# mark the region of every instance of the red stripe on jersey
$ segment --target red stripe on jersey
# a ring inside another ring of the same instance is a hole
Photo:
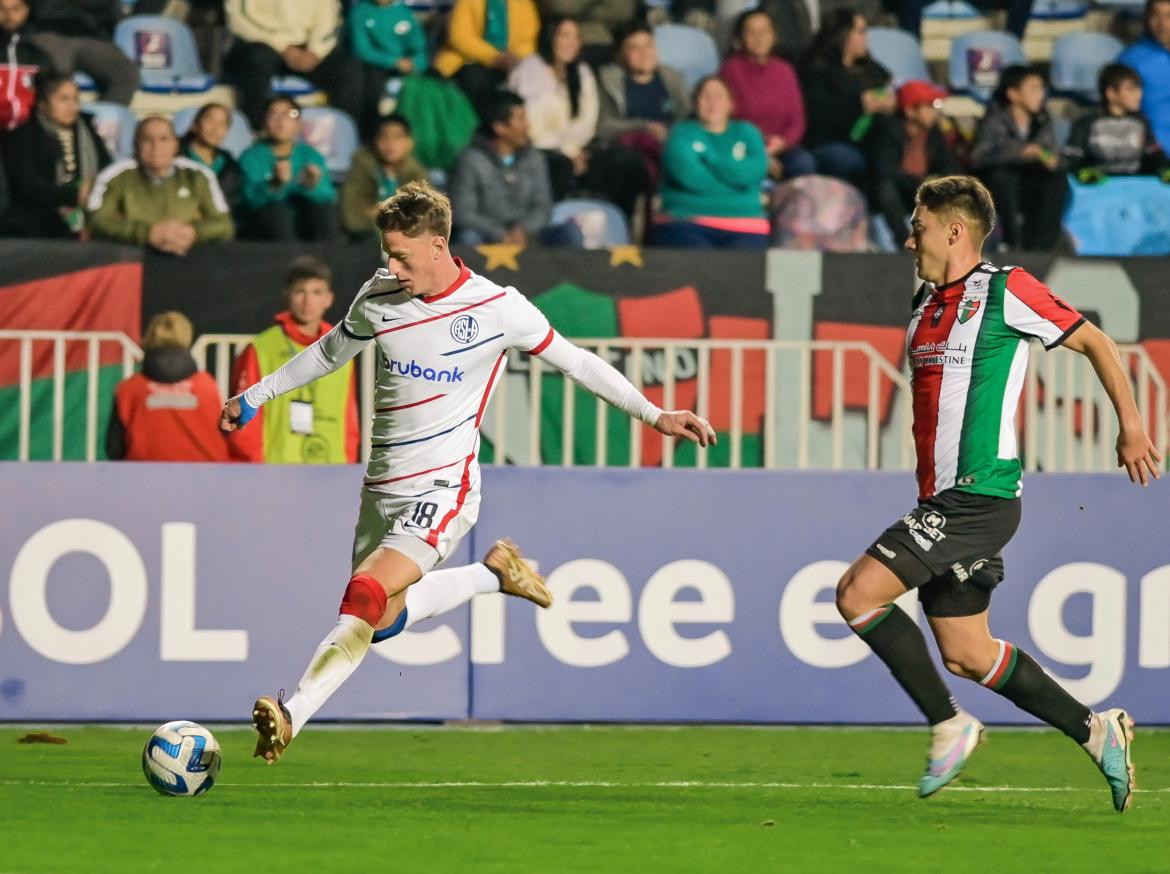
[[[945,368],[943,363],[915,366],[911,360],[913,400],[913,433],[916,447],[917,463],[916,475],[919,486],[919,499],[924,500],[935,493],[935,448],[939,411],[939,397]],[[935,293],[929,298],[909,343],[909,351],[930,344],[946,343],[957,317],[957,300],[947,301],[936,326],[933,321],[943,297]]]
[[[379,331],[374,334],[375,337],[432,322],[436,320],[447,318],[492,302],[504,296],[507,292],[501,292],[494,296],[461,308],[445,313],[433,316],[403,325],[393,327]]]
[[[410,403],[388,407],[375,409],[375,413],[381,413],[402,410],[422,405],[447,396],[446,394],[439,394],[428,398]]]
[[[365,485],[370,486],[381,485],[409,479],[453,466],[459,463],[465,459],[461,459],[446,464],[417,472],[392,478],[375,481],[366,481]]]
[[[1057,326],[1063,332],[1075,326],[1083,317],[1077,310],[1057,296],[1045,285],[1023,269],[1017,267],[1010,272],[1006,280],[1006,289],[1041,318]]]
[[[464,264],[460,258],[456,257],[453,260],[460,270],[458,278],[444,291],[434,295],[420,297],[422,301],[429,304],[442,299],[453,293],[467,281],[472,276],[471,272]]]
[[[491,391],[497,373],[507,354],[507,350],[504,350],[498,359],[489,377],[475,417],[474,427],[479,429],[482,419]]]
[[[545,350],[552,341],[554,337],[554,331],[551,327],[544,339],[538,344],[530,350],[528,350],[526,354],[531,355],[538,355]]]
[[[474,451],[465,458],[460,490],[454,507],[446,513],[439,525],[428,533],[426,541],[432,548],[437,548],[440,535],[461,510],[470,489],[470,466],[475,457]]]

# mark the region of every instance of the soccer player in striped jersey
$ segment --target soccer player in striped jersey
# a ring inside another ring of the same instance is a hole
[[[912,378],[919,504],[884,532],[847,571],[836,588],[839,613],[887,666],[930,723],[933,739],[918,794],[926,798],[956,778],[985,730],[980,720],[958,707],[932,662],[920,628],[892,601],[915,587],[948,671],[988,687],[1080,743],[1106,777],[1116,811],[1125,811],[1133,795],[1132,720],[1121,708],[1095,713],[1072,697],[1021,648],[992,636],[987,622],[991,593],[1004,576],[1002,552],[1020,522],[1021,467],[1016,444],[1016,409],[1027,366],[1030,338],[1038,338],[1048,350],[1058,345],[1087,356],[1115,409],[1120,427],[1116,456],[1133,483],[1159,477],[1160,455],[1145,431],[1115,345],[1108,337],[1022,268],[994,266],[981,258],[982,246],[994,223],[995,208],[987,189],[971,176],[948,176],[925,182],[918,190],[907,249],[914,253],[918,276],[924,281],[914,300],[907,344]]]
[[[360,291],[342,322],[311,346],[225,404],[220,423],[228,431],[245,426],[263,403],[338,369],[374,341],[381,357],[375,394],[372,451],[366,469],[352,555],[353,574],[345,590],[336,624],[322,641],[290,700],[261,696],[253,707],[253,723],[259,735],[255,755],[275,763],[301,728],[358,666],[371,646],[428,617],[451,610],[480,593],[502,591],[549,607],[552,597],[541,578],[508,540],[497,541],[482,563],[434,571],[475,523],[480,506],[479,431],[484,414],[510,348],[541,357],[576,383],[665,435],[689,439],[704,447],[715,442],[715,432],[705,420],[689,411],[662,412],[608,363],[557,335],[541,312],[514,288],[501,286],[473,273],[450,253],[451,209],[448,198],[424,183],[410,183],[380,205],[375,220],[389,261]]]

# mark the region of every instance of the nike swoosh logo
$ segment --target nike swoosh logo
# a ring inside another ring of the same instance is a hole
[[[383,316],[381,320],[384,323],[400,320],[404,317],[391,317]]]

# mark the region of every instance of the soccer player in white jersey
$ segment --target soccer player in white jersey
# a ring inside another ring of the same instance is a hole
[[[543,314],[514,288],[501,286],[473,273],[448,251],[452,213],[448,198],[424,183],[411,183],[379,206],[375,220],[389,261],[360,291],[341,323],[294,358],[225,404],[220,423],[226,431],[245,426],[262,404],[341,367],[372,341],[380,352],[371,456],[367,465],[353,549],[353,575],[346,586],[337,622],[321,642],[289,701],[262,696],[254,703],[253,723],[259,735],[255,755],[275,763],[301,728],[360,664],[370,646],[426,618],[451,610],[480,593],[502,591],[549,607],[552,595],[509,540],[496,542],[482,563],[434,571],[475,523],[480,505],[479,428],[510,348],[537,355],[583,387],[667,436],[687,438],[705,447],[716,440],[710,424],[690,411],[664,412],[650,402],[607,362],[560,337]]]
[[[1120,428],[1116,456],[1134,482],[1157,478],[1161,459],[1144,428],[1115,344],[1103,333],[1021,268],[991,266],[980,254],[995,217],[993,201],[982,184],[967,175],[930,180],[919,188],[907,248],[915,254],[917,273],[924,282],[915,298],[908,336],[908,357],[911,364],[919,504],[879,537],[839,580],[836,603],[841,615],[890,670],[932,726],[932,743],[918,793],[926,798],[956,778],[983,735],[983,723],[957,706],[932,661],[918,625],[892,601],[915,587],[948,671],[990,688],[1082,745],[1105,775],[1117,811],[1128,808],[1133,791],[1132,720],[1121,708],[1095,713],[1072,697],[1023,650],[990,634],[987,615],[993,589],[1005,576],[1001,552],[1016,530],[1020,516],[1021,466],[1016,445],[1015,412],[1028,360],[1029,338],[1039,338],[1048,349],[1059,345],[1087,356],[1117,412]]]

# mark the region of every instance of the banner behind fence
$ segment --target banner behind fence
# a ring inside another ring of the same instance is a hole
[[[486,468],[481,522],[450,562],[462,564],[480,555],[494,538],[511,534],[548,576],[559,601],[549,612],[494,594],[379,646],[321,714],[323,718],[474,718],[516,720],[916,721],[917,715],[881,664],[843,627],[832,605],[832,586],[849,561],[914,501],[909,474],[639,471]],[[2,464],[0,470],[0,720],[97,719],[244,719],[254,696],[292,686],[332,620],[349,570],[348,555],[360,479],[356,468],[79,464]],[[1008,573],[992,605],[993,630],[1029,650],[1084,701],[1124,704],[1144,722],[1170,723],[1170,561],[1164,537],[1170,497],[1164,483],[1142,491],[1111,475],[1034,475],[1026,481],[1024,523],[1006,554]],[[961,702],[991,721],[1028,721],[1002,699],[966,681],[952,682]]]

